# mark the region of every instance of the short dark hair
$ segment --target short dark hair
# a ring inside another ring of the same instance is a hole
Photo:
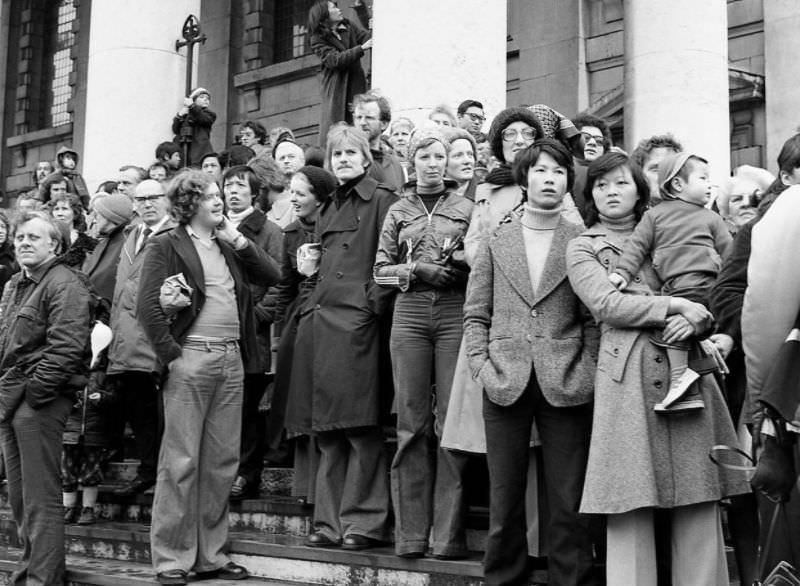
[[[96,193],[104,192],[110,194],[118,189],[118,182],[109,180],[101,183],[98,187]]]
[[[527,178],[529,169],[535,165],[541,155],[545,153],[552,157],[559,164],[567,169],[567,192],[571,192],[574,184],[575,174],[572,155],[560,141],[548,138],[543,138],[535,141],[516,156],[512,168],[512,173],[515,181],[523,190],[527,190]]]
[[[212,175],[192,168],[180,171],[169,184],[166,195],[171,205],[173,218],[181,225],[188,224],[196,214],[200,202],[205,195],[205,191],[213,181]]]
[[[637,193],[638,198],[633,210],[637,224],[648,207],[650,199],[650,191],[648,183],[640,167],[634,163],[630,157],[623,153],[613,151],[602,155],[590,163],[587,170],[586,183],[584,189],[584,219],[586,226],[590,227],[599,221],[599,214],[592,193],[595,181],[606,174],[620,167],[626,167],[631,173]]]
[[[246,128],[252,129],[254,133],[259,144],[265,144],[267,139],[268,135],[266,128],[260,123],[256,121],[252,121],[248,120],[241,125],[240,131]]]
[[[670,133],[663,135],[655,135],[643,140],[639,142],[637,146],[631,154],[631,161],[636,165],[643,168],[648,157],[653,150],[657,148],[665,148],[673,150],[675,152],[679,152],[683,151],[683,147],[680,142],[675,139]]]
[[[777,160],[779,171],[790,173],[795,169],[800,167],[800,134],[796,134],[785,141],[779,153]]]
[[[325,151],[321,147],[314,145],[309,145],[304,150],[306,165],[309,166],[315,166],[320,168],[324,168],[325,158]]]
[[[591,114],[585,113],[580,113],[571,121],[579,132],[583,126],[592,126],[598,128],[604,136],[604,148],[609,149],[613,144],[610,128],[605,120]]]
[[[181,150],[179,146],[175,143],[171,141],[166,141],[161,143],[156,147],[155,154],[155,159],[162,160],[169,159],[172,155],[176,153],[180,154]]]
[[[67,192],[75,194],[77,193],[73,182],[61,172],[57,171],[48,175],[43,181],[39,190],[39,199],[44,203],[50,202],[50,191],[53,184],[66,182]]]
[[[200,166],[201,168],[204,162],[207,158],[216,158],[218,162],[222,166],[221,160],[220,158],[220,154],[219,154],[215,152],[209,152],[205,154],[204,154],[200,160]]]
[[[391,123],[391,107],[387,98],[373,91],[367,92],[354,96],[351,109],[354,113],[356,106],[373,102],[378,104],[380,114],[379,118],[381,122]]]
[[[457,116],[463,116],[469,108],[474,107],[481,108],[479,109],[484,110],[484,107],[482,103],[476,100],[469,99],[464,101],[458,106],[457,111]]]
[[[160,167],[160,168],[164,169],[167,174],[169,174],[169,170],[166,163],[162,160],[156,160],[148,166],[147,170],[148,176],[152,169]]]
[[[251,192],[251,198],[255,198],[260,194],[261,186],[261,182],[259,178],[251,167],[244,165],[240,165],[229,168],[222,174],[221,182],[224,190],[224,185],[227,180],[231,178],[239,178],[243,179],[247,182]]]

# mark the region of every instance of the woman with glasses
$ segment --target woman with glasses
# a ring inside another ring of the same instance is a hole
[[[312,51],[321,60],[320,76],[321,108],[319,134],[321,143],[324,147],[329,127],[337,122],[342,121],[352,124],[352,114],[348,107],[352,102],[354,97],[367,91],[366,77],[361,64],[361,58],[372,46],[371,33],[345,18],[334,0],[317,0],[309,11],[307,27]],[[369,22],[369,12],[362,0],[354,0],[353,7],[362,25],[367,29]]]
[[[583,216],[586,203],[584,192],[588,165],[593,161],[607,152],[612,145],[610,129],[604,120],[589,114],[580,114],[571,121],[580,133],[578,140],[573,146],[575,173],[575,184],[572,195],[578,209]]]
[[[522,190],[514,181],[511,171],[511,167],[517,154],[543,135],[542,127],[535,115],[525,108],[512,107],[501,111],[492,122],[488,137],[493,155],[501,164],[488,174],[484,183],[477,187],[475,198],[475,204],[469,230],[465,239],[465,252],[467,262],[471,264],[479,245],[510,211],[523,203]]]

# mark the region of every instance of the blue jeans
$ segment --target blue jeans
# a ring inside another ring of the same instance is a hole
[[[60,471],[63,435],[67,419],[72,407],[72,400],[61,396],[35,411],[24,400],[10,421],[0,425],[0,435],[7,471],[9,501],[23,548],[23,555],[18,569],[12,579],[12,584],[27,585],[49,585],[62,583],[65,567],[64,530]]]
[[[164,430],[159,457],[157,479],[152,512],[151,542],[152,562],[157,573],[172,570],[207,572],[223,567],[229,560],[224,551],[228,536],[228,498],[238,467],[239,459],[243,389],[243,368],[238,342],[228,342],[200,344],[186,342],[182,355],[170,364],[169,375],[163,388],[164,412]]]
[[[441,448],[438,444],[445,418],[462,334],[464,294],[460,292],[432,290],[400,294],[396,299],[390,345],[394,380],[397,417],[397,451],[391,467],[392,494],[396,517],[396,550],[398,554],[424,553],[428,543],[428,535],[433,525],[433,554],[455,556],[467,554],[464,522],[466,511],[462,478],[467,456]]]

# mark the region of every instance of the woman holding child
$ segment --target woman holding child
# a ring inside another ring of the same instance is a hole
[[[600,323],[601,339],[595,382],[595,398],[592,435],[581,512],[607,515],[607,584],[656,585],[656,565],[653,526],[654,508],[670,509],[672,521],[672,579],[674,584],[728,585],[728,578],[718,503],[719,499],[750,490],[743,475],[718,469],[707,456],[712,445],[737,443],[722,396],[711,374],[704,375],[697,382],[706,408],[669,417],[653,410],[671,384],[666,350],[650,342],[651,335],[663,331],[665,341],[678,341],[703,332],[710,327],[711,315],[702,304],[676,297],[652,294],[659,286],[651,266],[647,262],[631,280],[625,293],[616,290],[606,275],[615,268],[625,244],[647,207],[649,192],[647,180],[623,153],[608,153],[589,165],[585,192],[588,230],[571,242],[567,250],[568,273],[572,287]]]

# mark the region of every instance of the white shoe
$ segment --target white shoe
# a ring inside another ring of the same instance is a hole
[[[677,380],[671,382],[670,388],[667,394],[659,405],[663,406],[664,409],[669,409],[672,404],[680,400],[683,395],[687,392],[692,384],[698,379],[700,375],[688,367]]]

